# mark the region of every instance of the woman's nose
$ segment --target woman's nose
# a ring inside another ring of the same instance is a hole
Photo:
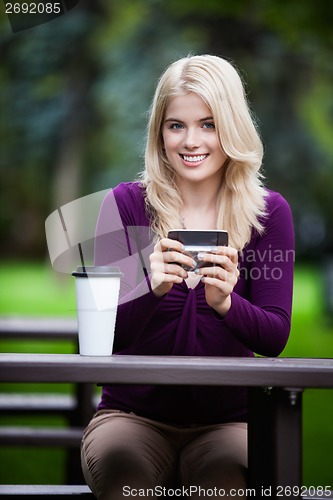
[[[200,136],[198,132],[194,129],[188,128],[186,132],[185,141],[184,145],[186,149],[191,150],[199,147],[200,145]]]

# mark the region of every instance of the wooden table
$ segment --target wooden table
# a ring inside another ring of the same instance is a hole
[[[276,499],[277,487],[284,493],[284,487],[302,486],[302,391],[306,388],[333,388],[333,359],[251,358],[199,357],[129,356],[91,357],[66,354],[0,354],[0,382],[73,382],[107,384],[140,384],[228,386],[247,386],[249,390],[249,459],[250,487],[256,489],[256,498],[267,496]],[[271,495],[264,495],[263,488],[271,488]],[[277,497],[282,498],[289,496],[284,494]]]

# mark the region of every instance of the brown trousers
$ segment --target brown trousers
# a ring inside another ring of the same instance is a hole
[[[82,468],[87,483],[98,499],[122,500],[142,496],[152,498],[172,496],[198,498],[206,496],[220,497],[228,495],[234,498],[244,498],[246,486],[247,458],[247,424],[238,422],[214,425],[185,427],[170,425],[116,410],[103,410],[96,414],[85,431],[81,447]],[[173,488],[167,495],[167,488]]]

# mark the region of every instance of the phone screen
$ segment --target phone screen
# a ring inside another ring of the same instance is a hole
[[[204,252],[208,253],[212,251],[212,248],[219,246],[228,246],[228,235],[227,231],[221,230],[191,230],[175,229],[168,232],[168,238],[180,241],[184,246],[184,253],[192,257],[192,259],[197,263],[195,268],[189,268],[185,265],[181,266],[188,271],[193,271],[198,268],[205,267],[211,267],[212,263],[202,261],[197,258],[199,252]]]
[[[170,239],[174,239],[181,242],[186,246],[205,247],[228,246],[228,235],[227,231],[221,230],[192,230],[177,229],[169,231],[168,236]]]

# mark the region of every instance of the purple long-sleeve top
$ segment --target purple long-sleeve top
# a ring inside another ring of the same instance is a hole
[[[286,344],[290,332],[294,257],[294,234],[291,212],[288,204],[280,194],[267,189],[266,204],[266,215],[262,220],[265,230],[261,236],[253,229],[251,240],[239,255],[240,277],[231,296],[231,308],[223,318],[206,303],[204,285],[201,281],[195,288],[188,288],[185,282],[175,284],[167,294],[160,298],[155,297],[149,286],[149,255],[153,250],[152,236],[144,199],[145,189],[137,182],[120,184],[108,193],[102,205],[97,226],[95,249],[95,261],[97,265],[118,264],[124,273],[117,316],[114,349],[115,354],[206,356],[236,356],[253,357],[255,353],[265,356],[278,356]],[[141,385],[119,386],[103,386],[102,397],[98,409],[117,409],[137,414],[149,418],[182,425],[240,421],[246,421],[247,415],[246,387],[154,386]]]

